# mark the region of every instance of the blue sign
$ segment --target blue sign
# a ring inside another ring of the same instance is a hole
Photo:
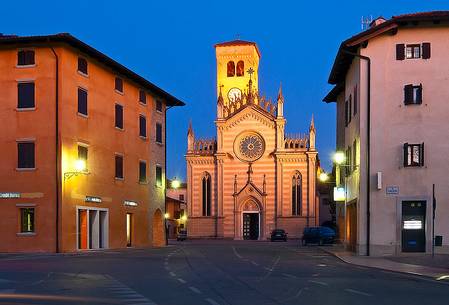
[[[386,189],[386,194],[389,195],[395,195],[399,194],[399,187],[397,186],[387,186]]]

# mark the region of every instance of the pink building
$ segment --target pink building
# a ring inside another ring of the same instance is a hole
[[[342,167],[341,184],[345,186],[346,200],[337,204],[337,210],[344,212],[345,241],[349,248],[362,255],[376,255],[399,254],[403,252],[417,252],[428,253],[432,252],[432,230],[443,238],[442,245],[436,247],[436,252],[449,252],[449,188],[447,180],[449,165],[447,158],[449,151],[449,143],[446,139],[449,129],[447,115],[449,111],[449,65],[447,52],[449,45],[449,11],[397,15],[388,20],[377,18],[368,29],[342,42],[329,77],[329,83],[335,86],[324,99],[325,102],[335,102],[337,106],[337,150],[346,152],[346,166]],[[433,212],[432,187],[434,183],[437,202],[435,226],[432,225]]]

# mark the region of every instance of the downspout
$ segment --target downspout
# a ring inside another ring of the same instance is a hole
[[[371,126],[370,117],[370,111],[371,105],[370,107],[371,85],[371,61],[369,57],[365,56],[355,53],[349,51],[345,49],[342,49],[342,52],[359,58],[367,61],[367,112],[367,141],[366,164],[367,169],[366,184],[367,191],[366,195],[367,209],[366,215],[367,219],[366,224],[367,228],[366,237],[367,248],[366,251],[366,255],[370,257],[370,124]]]
[[[56,165],[55,169],[56,169],[55,175],[56,183],[56,190],[55,194],[56,198],[56,216],[55,223],[56,227],[55,234],[55,252],[57,253],[60,251],[59,246],[59,238],[60,240],[59,231],[59,225],[60,221],[59,217],[60,195],[60,190],[59,192],[61,178],[60,171],[60,151],[59,144],[60,146],[59,135],[59,58],[53,47],[50,48],[54,56],[56,61],[55,82],[55,145],[56,161]]]

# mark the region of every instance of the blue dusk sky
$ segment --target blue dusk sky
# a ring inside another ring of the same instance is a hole
[[[9,1],[1,3],[0,32],[5,34],[34,35],[68,32],[114,59],[184,101],[188,105],[168,110],[168,177],[185,178],[186,133],[190,119],[197,137],[215,137],[216,95],[215,88],[216,70],[214,44],[235,39],[238,34],[241,39],[257,42],[262,55],[259,71],[259,92],[275,99],[281,81],[285,99],[286,133],[307,133],[313,113],[317,131],[317,145],[322,165],[329,170],[331,166],[330,157],[335,145],[335,105],[322,103],[322,99],[331,88],[327,83],[329,72],[341,41],[361,31],[361,16],[368,16],[389,18],[394,15],[424,11],[449,10],[449,1],[402,0],[352,1],[212,1],[166,1],[93,1]]]

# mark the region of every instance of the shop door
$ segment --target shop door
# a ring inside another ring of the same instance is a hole
[[[87,249],[88,234],[87,233],[87,210],[79,210],[78,213],[78,248],[81,249]]]
[[[126,216],[126,233],[127,243],[127,247],[131,247],[132,245],[132,215],[131,213],[127,213]]]
[[[425,229],[426,207],[426,201],[403,201],[402,204],[402,252],[425,252],[426,244]]]

